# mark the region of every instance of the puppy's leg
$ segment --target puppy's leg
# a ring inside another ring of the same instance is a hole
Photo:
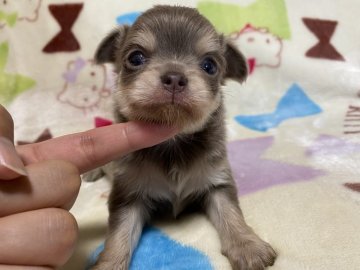
[[[276,253],[269,244],[260,239],[246,223],[242,214],[238,201],[235,186],[227,186],[225,187],[218,187],[211,191],[205,201],[205,210],[210,220],[213,224],[218,232],[220,237],[222,248],[222,253],[227,256],[234,270],[261,270],[268,266],[273,265],[276,257]]]
[[[128,270],[132,253],[138,242],[144,225],[147,214],[141,203],[135,202],[115,208],[113,212],[110,204],[109,231],[104,250],[101,254],[99,259],[95,266],[91,269],[96,270]]]

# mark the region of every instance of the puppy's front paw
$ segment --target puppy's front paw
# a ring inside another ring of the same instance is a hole
[[[227,256],[232,266],[233,270],[263,270],[268,266],[272,266],[274,263],[277,255],[273,248],[267,243],[262,240],[256,236],[252,236],[247,239],[240,239],[234,243],[229,245],[223,249],[223,255]]]

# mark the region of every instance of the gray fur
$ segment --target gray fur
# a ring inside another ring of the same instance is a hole
[[[113,62],[119,75],[119,89],[114,98],[116,104],[115,113],[118,123],[130,120],[142,120],[163,123],[176,126],[182,131],[172,139],[153,147],[137,151],[111,163],[111,175],[113,186],[109,200],[109,232],[105,247],[94,269],[111,270],[116,269],[127,270],[132,252],[136,245],[140,236],[142,226],[158,214],[171,214],[175,217],[189,208],[204,211],[219,232],[223,254],[227,255],[234,270],[257,270],[273,264],[276,256],[274,250],[257,236],[245,222],[240,209],[235,185],[226,156],[224,110],[220,86],[226,78],[243,81],[247,74],[245,61],[240,52],[217,33],[212,25],[194,9],[182,7],[157,6],[140,16],[133,26],[112,33],[102,42],[96,54],[98,62]],[[171,100],[168,95],[181,95],[161,89],[160,77],[165,72],[180,72],[190,80],[177,103],[158,102],[153,96]],[[214,75],[206,74],[199,66],[202,59],[209,54],[218,65],[218,72]],[[127,58],[133,50],[141,50],[147,58],[145,65],[137,67],[129,65]],[[148,44],[139,44],[139,40],[149,40]],[[142,87],[141,80],[146,80],[146,87]]]

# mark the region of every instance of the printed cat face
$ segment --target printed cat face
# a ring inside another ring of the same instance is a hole
[[[277,67],[280,65],[281,59],[282,43],[281,39],[271,33],[265,29],[259,28],[255,28],[249,25],[243,29],[239,32],[232,34],[231,38],[235,44],[239,47],[247,59],[255,59],[255,66],[260,66]]]
[[[97,65],[91,60],[86,61],[79,58],[75,61],[70,62],[66,71],[63,76],[66,82],[62,91],[58,95],[58,100],[64,103],[67,103],[74,107],[85,110],[94,108],[98,105],[102,98],[109,96],[110,92],[106,87],[106,70],[104,65]]]
[[[0,0],[0,27],[4,27],[6,25],[12,26],[18,21],[36,21],[38,17],[41,4],[42,0]]]

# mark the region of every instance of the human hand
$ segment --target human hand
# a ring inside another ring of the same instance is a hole
[[[63,265],[70,257],[75,246],[78,232],[76,221],[68,211],[75,201],[80,187],[80,174],[95,168],[130,152],[157,144],[175,135],[175,130],[169,128],[133,122],[118,124],[52,139],[44,142],[15,147],[13,143],[13,121],[8,112],[0,105],[0,250],[0,269],[15,270],[29,270],[52,269]]]

